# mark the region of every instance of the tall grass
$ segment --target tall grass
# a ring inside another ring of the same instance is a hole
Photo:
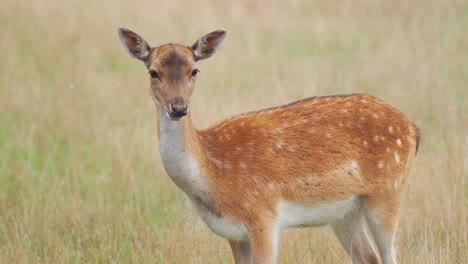
[[[423,140],[405,195],[398,233],[398,258],[401,263],[462,263],[468,259],[468,3],[464,1],[417,0],[413,1],[280,1],[159,1],[22,1],[4,0],[0,12],[0,205],[0,263],[224,263],[232,261],[227,243],[209,232],[186,204],[184,196],[166,176],[160,162],[157,149],[155,108],[148,95],[148,80],[143,65],[129,57],[121,46],[116,33],[117,26],[123,25],[140,33],[153,45],[174,42],[190,44],[203,34],[220,27],[228,29],[229,35],[218,54],[200,66],[201,72],[192,104],[196,126],[201,128],[232,114],[285,103],[308,96],[339,93],[362,92],[373,94],[396,106],[413,119],[422,128]],[[283,236],[280,263],[347,263],[347,257],[327,228],[288,231]]]

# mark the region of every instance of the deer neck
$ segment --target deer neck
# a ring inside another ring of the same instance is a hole
[[[206,184],[200,172],[200,166],[195,156],[199,147],[197,132],[192,125],[190,113],[178,121],[171,120],[164,111],[159,111],[159,147],[161,159],[165,170],[174,183],[187,194],[190,198],[202,197],[206,192]]]

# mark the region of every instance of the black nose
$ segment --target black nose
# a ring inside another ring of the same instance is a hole
[[[188,111],[188,106],[185,102],[184,104],[171,104],[171,111],[170,116],[172,117],[179,118],[187,115]]]

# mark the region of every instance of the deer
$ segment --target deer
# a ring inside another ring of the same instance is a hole
[[[187,196],[199,216],[214,233],[228,240],[235,263],[276,263],[279,253],[280,236],[283,230],[302,227],[329,226],[353,263],[397,263],[395,241],[399,211],[404,188],[407,184],[411,166],[419,147],[420,135],[418,127],[400,111],[374,96],[365,94],[352,94],[311,97],[284,105],[237,115],[200,130],[194,127],[191,116],[191,98],[199,71],[197,67],[198,62],[209,58],[217,51],[228,33],[222,28],[202,36],[191,46],[171,43],[153,47],[141,36],[127,28],[119,27],[117,31],[123,46],[130,55],[144,63],[149,73],[150,92],[158,113],[158,128],[159,150],[162,164],[168,176]]]

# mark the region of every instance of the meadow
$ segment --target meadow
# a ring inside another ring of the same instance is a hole
[[[156,125],[156,109],[149,95],[148,77],[144,65],[127,55],[116,33],[117,26],[125,26],[141,34],[152,46],[172,42],[190,45],[200,36],[221,27],[230,32],[216,55],[200,64],[200,73],[191,106],[195,125],[200,129],[237,113],[283,104],[309,96],[349,93],[368,93],[383,99],[401,110],[418,124],[422,132],[421,146],[405,193],[398,232],[397,252],[399,263],[465,263],[468,258],[468,0],[318,1],[210,1],[206,0],[190,1],[110,1],[47,0],[29,1],[2,0],[0,12],[0,226],[0,263],[229,263],[233,261],[227,242],[211,233],[196,216],[183,194],[165,174],[159,158]],[[329,228],[288,230],[282,237],[280,263],[349,263],[346,256]]]

